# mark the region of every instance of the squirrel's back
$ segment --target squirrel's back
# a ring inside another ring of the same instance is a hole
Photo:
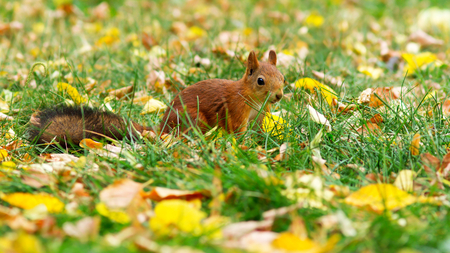
[[[142,132],[145,128],[133,122],[129,122],[120,116],[113,113],[87,107],[71,106],[56,106],[45,109],[32,115],[30,120],[29,135],[29,139],[38,143],[69,143],[78,144],[83,138],[101,138],[105,136],[117,140],[121,140],[125,137],[132,137],[136,135],[136,131]]]

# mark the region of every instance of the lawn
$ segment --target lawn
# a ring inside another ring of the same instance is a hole
[[[14,253],[73,252],[450,252],[450,128],[450,80],[450,2],[443,0],[396,0],[242,1],[230,0],[108,1],[87,0],[19,1],[2,0],[0,8],[0,252]],[[67,105],[88,106],[113,112],[146,126],[158,126],[166,107],[179,91],[201,80],[217,78],[238,80],[245,74],[247,56],[253,50],[261,61],[266,61],[269,49],[277,51],[277,67],[285,77],[284,98],[266,115],[264,131],[256,129],[235,136],[216,128],[204,135],[195,129],[181,136],[145,132],[140,139],[118,141],[104,140],[85,140],[70,147],[37,143],[29,140],[30,119],[33,114],[50,107]]]

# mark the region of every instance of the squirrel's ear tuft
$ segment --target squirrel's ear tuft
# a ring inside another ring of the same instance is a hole
[[[247,73],[248,75],[252,75],[255,70],[259,67],[259,63],[256,57],[256,55],[254,51],[251,51],[248,57],[247,64]]]
[[[277,57],[275,52],[274,50],[270,50],[269,55],[268,63],[269,62],[271,64],[276,66],[277,61]]]

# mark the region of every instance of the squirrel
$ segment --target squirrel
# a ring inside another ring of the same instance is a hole
[[[268,62],[259,62],[254,51],[251,51],[248,57],[246,70],[242,78],[237,81],[222,79],[214,79],[201,81],[182,90],[173,100],[162,118],[159,128],[162,134],[174,132],[179,134],[189,130],[191,126],[198,127],[203,134],[217,125],[230,133],[241,133],[246,131],[251,121],[256,120],[257,125],[261,125],[266,112],[270,111],[270,105],[282,99],[285,81],[284,77],[276,67],[277,57],[275,51],[271,50],[269,53]],[[98,138],[107,137],[121,141],[125,137],[133,139],[145,130],[151,131],[152,128],[143,126],[110,112],[102,111],[87,107],[77,107],[61,106],[46,109],[32,115],[30,120],[29,139],[38,143],[66,143],[71,142],[77,145],[83,138]]]

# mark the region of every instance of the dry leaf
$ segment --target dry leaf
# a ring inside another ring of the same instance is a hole
[[[326,127],[327,132],[331,132],[332,128],[330,123],[329,122],[325,117],[325,116],[320,113],[314,109],[314,108],[309,105],[307,105],[307,107],[309,111],[311,118],[314,122],[327,126]]]
[[[323,82],[328,82],[339,87],[342,86],[344,86],[344,82],[342,78],[343,77],[334,77],[330,75],[326,75],[325,73],[312,70],[313,75],[317,78],[323,80],[325,81]]]
[[[315,93],[315,89],[317,89],[321,94],[321,95],[327,102],[330,106],[333,105],[333,101],[336,100],[337,102],[337,98],[336,94],[338,94],[330,87],[310,78],[304,78],[297,80],[293,85],[297,88],[304,88],[309,90],[310,92]]]
[[[99,142],[93,141],[95,140],[89,139],[88,138],[80,141],[79,146],[83,148],[97,149],[101,149],[103,148],[103,144]]]
[[[167,105],[162,102],[152,98],[145,104],[143,110],[142,108],[141,115],[142,115],[155,112],[157,113],[165,111],[167,109]]]
[[[345,203],[355,206],[360,207],[367,207],[371,208],[374,212],[380,213],[386,210],[393,210],[402,208],[416,202],[416,198],[415,197],[400,189],[391,184],[377,183],[379,184],[372,184],[361,188],[357,191],[345,198]]]
[[[364,135],[362,136],[366,136],[369,134],[379,135],[381,132],[381,128],[376,124],[369,122],[365,122],[367,123],[363,125],[356,130],[358,133]]]
[[[398,175],[393,185],[400,189],[408,192],[412,192],[413,190],[413,186],[414,182],[413,181],[415,174],[416,173],[410,170],[401,170],[398,174]]]
[[[410,147],[410,151],[412,155],[416,156],[420,154],[420,140],[421,136],[420,133],[416,133],[413,137]]]
[[[197,199],[201,199],[205,196],[202,193],[195,191],[178,190],[160,187],[154,187],[151,192],[147,193],[143,192],[141,192],[141,196],[144,198],[148,198],[152,200],[159,201],[170,199],[182,199],[190,201],[190,200]]]
[[[421,30],[419,30],[413,33],[409,36],[409,40],[420,44],[422,46],[440,46],[444,44],[443,40],[436,39],[425,32]]]
[[[109,95],[114,96],[119,99],[120,99],[127,95],[128,94],[132,93],[133,91],[134,86],[132,85],[125,87],[119,89],[113,90],[109,92]]]
[[[62,227],[65,233],[70,236],[73,237],[77,238],[79,240],[83,243],[89,240],[90,239],[95,240],[95,239],[98,234],[100,226],[100,221],[99,217],[86,217],[74,223],[66,222],[65,222]]]
[[[142,184],[133,181],[129,179],[121,179],[116,181],[101,191],[99,195],[100,201],[110,208],[116,209],[117,208],[124,208],[128,207],[131,202],[134,198],[140,192],[142,188]]]

